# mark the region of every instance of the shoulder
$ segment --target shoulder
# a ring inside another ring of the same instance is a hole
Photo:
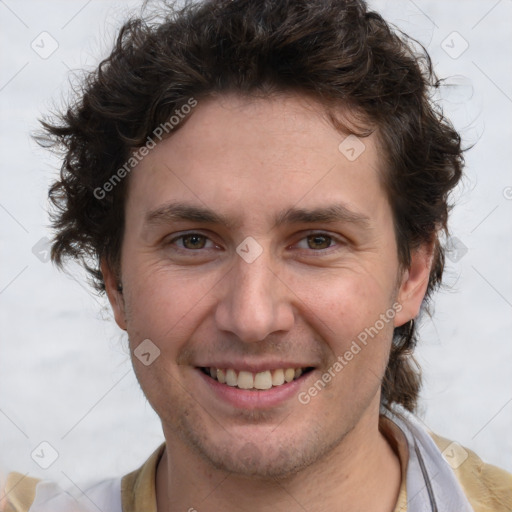
[[[165,450],[165,442],[158,447],[141,467],[131,473],[124,476],[121,482],[121,490],[123,511],[129,512],[139,510],[144,510],[149,512],[156,511],[156,491],[155,486],[157,466]]]
[[[9,473],[0,503],[0,512],[97,512],[97,510],[107,510],[111,512],[122,512],[121,503],[121,478],[112,478],[98,481],[75,488],[63,489],[55,482],[33,478],[17,473]]]
[[[20,473],[12,472],[7,475],[7,479],[4,488],[2,489],[1,504],[0,510],[3,512],[27,512],[32,504],[35,497],[36,487],[40,480],[35,478],[29,477]]]
[[[14,472],[8,474],[5,483],[0,490],[0,512],[39,512],[48,511],[53,512],[79,510],[83,512],[90,510],[97,512],[99,504],[101,509],[111,512],[141,510],[156,511],[155,482],[156,468],[165,448],[165,444],[161,444],[140,468],[120,478],[115,478],[99,481],[87,486],[82,487],[82,491],[79,496],[75,496],[73,490],[66,490],[61,488],[55,483],[31,477],[20,473]]]
[[[430,432],[430,435],[448,463],[452,468],[458,480],[475,512],[512,512],[512,474],[493,465],[485,463],[475,452],[457,443]]]

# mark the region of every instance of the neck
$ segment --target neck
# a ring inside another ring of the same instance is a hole
[[[316,512],[328,510],[389,512],[393,511],[397,501],[401,480],[400,462],[389,443],[379,430],[377,422],[375,418],[370,424],[359,425],[346,435],[340,443],[332,449],[327,457],[292,476],[278,480],[262,480],[237,475],[212,468],[201,458],[182,446],[175,437],[166,435],[167,447],[157,469],[156,487],[158,512],[190,511],[209,512],[262,511],[283,512],[292,510]]]

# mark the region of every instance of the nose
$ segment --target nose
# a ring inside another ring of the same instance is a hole
[[[218,329],[233,333],[241,341],[248,343],[262,341],[270,334],[280,331],[287,331],[292,328],[294,321],[291,293],[277,272],[272,270],[270,258],[266,256],[264,251],[254,262],[248,263],[237,255],[233,267],[219,285],[223,287],[220,299],[216,311],[215,317]]]

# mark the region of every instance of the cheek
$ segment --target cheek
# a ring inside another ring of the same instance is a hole
[[[168,340],[187,339],[199,320],[207,303],[208,296],[214,287],[218,277],[208,274],[191,276],[189,272],[173,270],[156,265],[134,265],[132,273],[127,267],[126,272],[128,276],[125,299],[127,306],[127,327],[130,334],[135,340],[148,338],[157,343],[161,342],[161,346],[169,346]]]
[[[363,269],[358,271],[343,269],[335,274],[330,273],[321,279],[304,279],[301,284],[297,283],[297,289],[303,290],[300,295],[310,312],[311,319],[320,330],[325,333],[326,339],[337,339],[340,343],[354,337],[366,328],[370,327],[379,319],[381,314],[385,314],[392,305],[389,286],[383,286],[382,281],[375,278],[373,274]],[[385,323],[394,324],[392,320]]]
[[[310,317],[314,330],[319,333],[327,346],[329,355],[321,377],[329,380],[323,395],[325,402],[319,401],[318,408],[323,403],[338,404],[338,412],[345,410],[353,402],[363,403],[371,399],[380,388],[380,382],[384,374],[388,359],[393,333],[394,321],[397,311],[389,297],[389,289],[387,294],[370,279],[363,284],[359,279],[347,279],[332,280],[324,293],[320,293],[308,304],[312,313]]]
[[[322,286],[309,287],[307,294],[310,298],[304,311],[309,310],[309,322],[328,347],[328,353],[324,375],[329,380],[324,397],[326,401],[332,400],[341,407],[353,400],[368,400],[380,387],[380,382],[386,367],[392,338],[394,319],[397,313],[390,296],[389,287],[382,286],[382,281],[365,272],[351,272],[340,273],[338,277],[327,279]]]

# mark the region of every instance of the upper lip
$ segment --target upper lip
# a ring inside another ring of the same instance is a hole
[[[262,372],[268,370],[272,371],[277,369],[298,368],[309,368],[315,366],[310,363],[287,362],[281,361],[255,362],[241,361],[225,361],[221,362],[212,362],[205,364],[200,364],[196,367],[224,369],[231,369],[256,373]]]

